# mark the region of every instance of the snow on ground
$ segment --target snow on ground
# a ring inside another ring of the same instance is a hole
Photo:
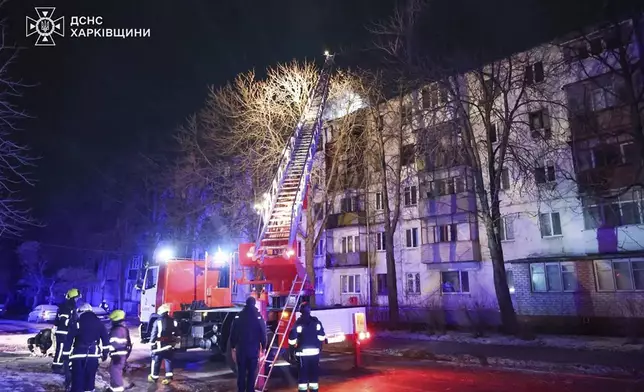
[[[468,333],[450,331],[444,334],[417,333],[402,331],[381,331],[376,336],[400,339],[451,342],[474,344],[505,345],[518,346],[539,346],[586,350],[601,350],[625,352],[644,350],[644,344],[628,344],[625,338],[603,337],[548,335],[539,335],[533,340],[523,340],[515,337],[496,334],[488,334],[483,337],[477,338]]]

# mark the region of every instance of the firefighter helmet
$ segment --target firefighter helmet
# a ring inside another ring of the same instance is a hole
[[[126,315],[124,311],[119,309],[120,310],[114,310],[109,316],[110,320],[114,322],[116,322],[124,320]]]
[[[77,288],[73,288],[69,290],[68,290],[65,297],[67,298],[65,299],[73,299],[79,297],[80,297],[80,293],[78,289]]]
[[[310,304],[307,302],[302,302],[299,308],[300,313],[305,314],[310,314],[311,310]]]
[[[84,302],[77,308],[77,312],[79,313],[88,312],[93,312],[93,308],[90,303]]]
[[[163,304],[160,306],[159,307],[157,311],[157,314],[162,315],[165,313],[169,313],[170,312],[170,308],[169,304]]]

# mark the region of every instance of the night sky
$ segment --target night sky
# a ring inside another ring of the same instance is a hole
[[[347,57],[358,56],[371,39],[365,25],[389,15],[395,0],[112,0],[108,1],[68,0],[60,1],[12,0],[0,10],[11,39],[24,48],[12,70],[13,76],[35,86],[25,89],[20,104],[35,118],[22,121],[20,140],[27,142],[41,159],[34,175],[40,182],[26,193],[38,216],[45,216],[72,195],[80,195],[91,183],[102,164],[142,149],[142,140],[153,138],[157,150],[172,149],[172,133],[181,122],[202,105],[209,85],[221,85],[253,67],[260,72],[266,66],[295,59],[320,59],[324,49],[343,50]],[[428,20],[427,45],[439,54],[457,48],[479,47],[508,38],[508,47],[521,47],[551,36],[583,21],[596,19],[600,13],[596,4],[602,0],[500,0],[496,1],[464,0],[435,0]],[[151,38],[125,39],[90,38],[83,39],[57,38],[57,47],[33,47],[33,37],[25,38],[25,15],[34,16],[33,6],[56,6],[58,16],[79,15],[103,16],[105,28],[151,28]],[[38,230],[27,232],[27,236],[38,236]]]

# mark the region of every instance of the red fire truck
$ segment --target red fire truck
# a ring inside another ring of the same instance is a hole
[[[180,349],[200,348],[209,349],[230,359],[228,342],[234,317],[242,308],[232,303],[233,276],[240,270],[242,277],[235,280],[238,285],[250,285],[252,294],[258,298],[258,306],[267,323],[270,343],[267,354],[262,360],[255,390],[263,391],[273,368],[279,365],[296,361],[286,350],[288,333],[296,318],[298,305],[314,294],[314,288],[307,276],[303,263],[294,253],[302,211],[305,207],[306,193],[313,160],[321,134],[322,116],[327,96],[333,57],[325,53],[326,59],[317,84],[311,93],[307,107],[283,151],[274,180],[259,209],[262,220],[260,233],[255,243],[240,244],[236,252],[230,253],[218,251],[202,260],[176,259],[166,250],[159,251],[154,263],[146,267],[141,284],[141,337],[144,342],[148,339],[152,319],[158,306],[164,303],[170,304],[172,316],[179,321],[181,332]],[[328,343],[337,343],[354,338],[354,315],[366,313],[363,306],[349,307],[316,308],[311,311],[324,325]],[[368,333],[362,332],[358,339],[368,338]],[[361,324],[364,329],[364,316]]]

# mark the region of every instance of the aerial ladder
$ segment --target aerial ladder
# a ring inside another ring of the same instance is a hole
[[[265,196],[261,228],[253,250],[250,250],[257,265],[263,272],[265,280],[260,283],[277,282],[282,276],[292,279],[276,327],[265,355],[261,360],[255,383],[255,391],[264,392],[278,357],[287,339],[287,335],[295,321],[296,308],[307,285],[307,276],[305,268],[295,255],[297,233],[315,153],[320,142],[320,133],[322,128],[323,114],[328,94],[334,56],[325,52],[326,58],[315,88],[311,91],[307,104],[293,133],[283,149],[278,168],[270,189]],[[278,294],[286,293],[287,287],[282,279],[281,287],[271,287]]]

